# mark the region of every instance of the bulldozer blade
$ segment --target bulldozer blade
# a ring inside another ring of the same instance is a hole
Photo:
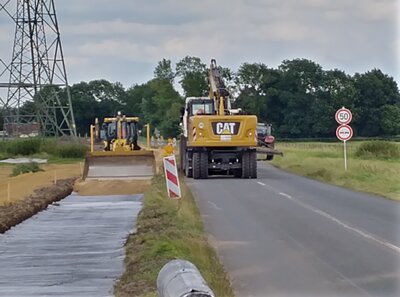
[[[137,154],[103,154],[91,155],[86,158],[83,177],[84,180],[116,180],[114,179],[123,180],[149,180],[154,176],[155,170],[155,158],[153,153]]]

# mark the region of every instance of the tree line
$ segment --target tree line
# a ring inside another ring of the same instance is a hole
[[[272,123],[275,136],[289,138],[309,138],[334,137],[337,124],[334,118],[336,110],[344,106],[353,112],[352,126],[356,136],[369,137],[400,135],[400,92],[394,79],[377,68],[362,74],[349,75],[339,69],[325,70],[316,62],[304,59],[284,60],[278,68],[272,68],[262,63],[243,63],[236,72],[222,66],[221,71],[234,99],[234,107],[240,107],[248,113],[257,115],[259,122]],[[75,84],[70,87],[72,101],[78,133],[85,134],[96,117],[102,118],[114,115],[119,111],[131,116],[140,116],[142,124],[150,123],[153,128],[157,128],[165,136],[175,136],[179,135],[180,109],[183,105],[185,96],[208,96],[207,66],[200,58],[187,56],[173,66],[170,60],[164,59],[159,61],[154,71],[154,77],[146,83],[133,85],[126,90],[120,82],[113,83],[106,80],[97,80]],[[183,96],[176,90],[177,85],[183,90]]]

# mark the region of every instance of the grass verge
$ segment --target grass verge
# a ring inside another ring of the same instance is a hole
[[[156,296],[156,279],[161,268],[169,261],[178,258],[190,261],[196,265],[216,295],[220,297],[229,297],[234,296],[225,272],[214,251],[208,243],[204,233],[202,221],[199,212],[192,195],[184,183],[181,183],[182,191],[182,198],[180,202],[174,201],[167,198],[164,178],[159,174],[153,179],[152,186],[145,192],[144,206],[139,216],[137,226],[137,233],[129,237],[126,248],[126,271],[115,287],[115,296],[120,297],[130,296],[149,297]]]
[[[343,149],[343,144],[339,143],[283,143],[279,144],[278,149],[284,151],[284,157],[275,156],[273,164],[280,168],[308,177],[340,186],[348,188],[371,193],[386,197],[391,199],[400,201],[400,184],[399,180],[400,172],[400,158],[377,157],[369,155],[359,156],[359,148],[364,144],[351,142],[347,144],[348,146],[348,171],[344,172]]]
[[[83,159],[88,151],[88,147],[84,144],[69,142],[63,142],[56,139],[46,138],[33,138],[29,139],[18,139],[7,141],[0,141],[0,158],[14,157],[19,156],[41,156],[39,155],[51,156],[52,158],[63,159]]]

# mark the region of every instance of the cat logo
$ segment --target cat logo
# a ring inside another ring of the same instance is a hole
[[[238,134],[240,123],[238,122],[217,122],[212,124],[215,135],[234,135]]]

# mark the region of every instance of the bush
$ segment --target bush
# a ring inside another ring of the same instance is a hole
[[[31,139],[16,140],[8,142],[5,146],[6,148],[6,153],[12,156],[16,156],[20,155],[27,156],[39,153],[41,148],[41,139],[39,138],[29,138]]]
[[[31,172],[35,173],[36,172],[43,171],[45,170],[41,169],[37,163],[31,162],[33,163],[21,164],[17,164],[13,169],[11,176],[18,176],[18,175],[27,173]]]
[[[389,158],[400,158],[400,146],[395,143],[386,141],[367,141],[362,143],[361,143],[357,149],[355,155],[358,157],[368,157]]]
[[[87,148],[86,146],[77,144],[70,144],[66,145],[59,145],[57,151],[56,156],[63,158],[83,158],[86,156]]]
[[[58,153],[58,149],[59,145],[55,139],[43,139],[42,141],[41,148],[41,152],[50,155],[54,155],[55,157]]]
[[[7,147],[7,143],[9,142],[0,140],[0,152],[2,153],[6,153]]]
[[[9,141],[0,142],[0,157],[30,156],[37,154],[42,154],[44,153],[48,155],[60,158],[84,158],[88,149],[85,145],[81,144],[71,143],[62,142],[55,139],[32,138],[28,139],[20,139]]]

